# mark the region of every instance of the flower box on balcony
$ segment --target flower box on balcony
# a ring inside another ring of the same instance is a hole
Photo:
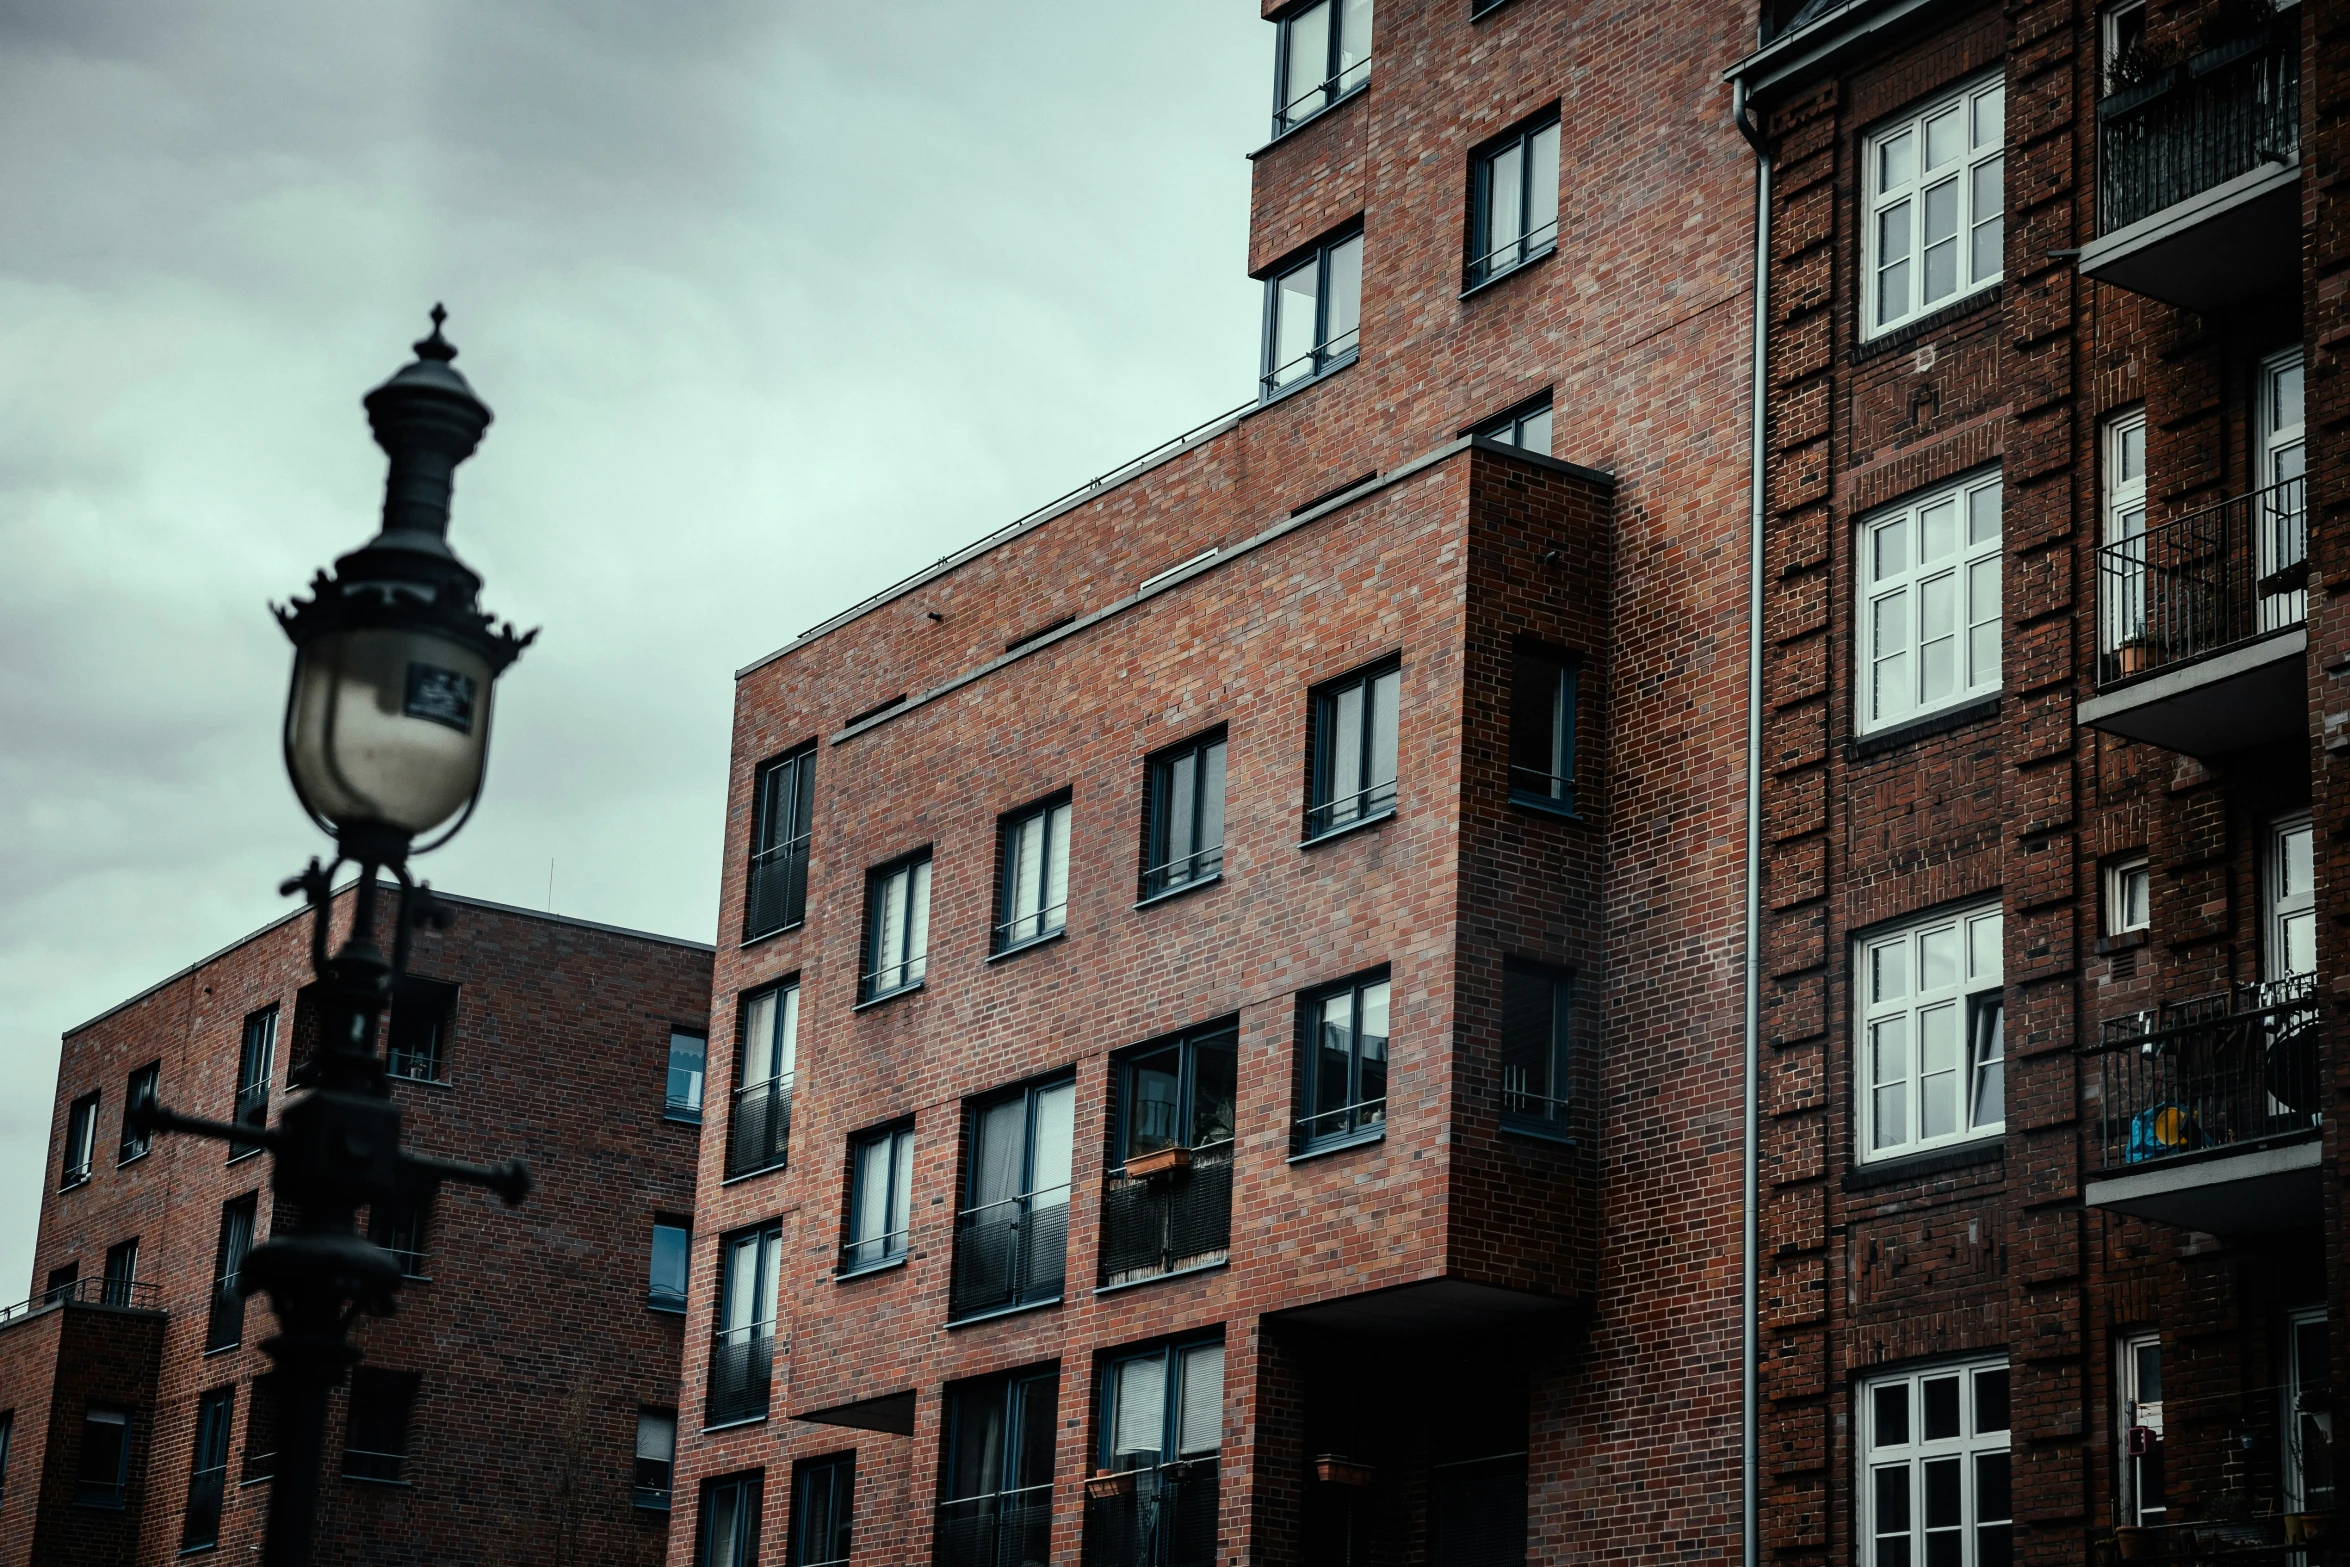
[[[1136,1474],[1132,1471],[1115,1473],[1105,1470],[1099,1470],[1085,1481],[1086,1494],[1090,1500],[1107,1501],[1134,1494]]]
[[[1172,1146],[1128,1158],[1125,1168],[1129,1178],[1151,1179],[1169,1176],[1190,1169],[1192,1162],[1192,1150],[1184,1146]]]
[[[1358,1487],[1366,1487],[1372,1484],[1375,1474],[1373,1466],[1338,1455],[1324,1454],[1315,1459],[1315,1472],[1317,1480],[1326,1483]]]

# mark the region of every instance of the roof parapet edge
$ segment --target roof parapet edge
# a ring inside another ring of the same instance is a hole
[[[1854,55],[1883,44],[1891,34],[1927,23],[1944,12],[1957,10],[1981,0],[1849,0],[1846,4],[1743,58],[1720,73],[1723,82],[1745,79],[1750,99],[1759,100],[1791,91],[1834,70]]]

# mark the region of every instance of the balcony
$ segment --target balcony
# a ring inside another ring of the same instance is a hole
[[[2077,269],[2085,276],[2199,312],[2212,312],[2254,294],[2291,285],[2299,272],[2301,212],[2298,192],[2299,14],[2294,11],[2267,26],[2155,73],[2149,80],[2113,93],[2099,104],[2099,237],[2081,250]]]
[[[2294,479],[2180,517],[2098,549],[2098,695],[2077,707],[2081,725],[2201,758],[2306,733],[2306,480]]]
[[[53,1306],[72,1304],[104,1306],[164,1314],[159,1285],[152,1282],[90,1277],[56,1283],[26,1301],[0,1309],[0,1326]]]
[[[936,1509],[935,1560],[937,1567],[1041,1567],[1050,1561],[1052,1489],[1049,1484],[945,1502]]]
[[[786,1164],[789,1139],[793,1080],[789,1076],[737,1089],[733,1097],[727,1149],[726,1175],[729,1180]]]
[[[1099,1249],[1100,1280],[1105,1289],[1226,1261],[1229,1246],[1233,1148],[1230,1140],[1194,1149],[1167,1149],[1158,1158],[1177,1155],[1163,1172],[1145,1175],[1132,1170],[1110,1176],[1104,1188]]]
[[[764,1322],[715,1332],[713,1339],[705,1423],[716,1426],[763,1418],[768,1412],[774,1353],[774,1322]]]
[[[1069,1188],[1065,1185],[964,1210],[958,1215],[953,1280],[950,1295],[950,1319],[964,1319],[1058,1300],[1064,1290]]]
[[[2318,1006],[2311,975],[2244,986],[2107,1022],[2098,1043],[2083,1050],[2101,1063],[2095,1170],[2083,1199],[2090,1205],[2214,1235],[2263,1231],[2319,1222],[2322,1109]]]
[[[1215,1567],[1218,1538],[1218,1471],[1215,1457],[1207,1457],[1117,1474],[1101,1474],[1087,1481],[1083,1560],[1086,1567]]]

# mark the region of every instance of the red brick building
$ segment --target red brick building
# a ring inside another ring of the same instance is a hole
[[[444,1157],[524,1157],[537,1188],[515,1211],[472,1189],[445,1188],[421,1215],[370,1215],[371,1232],[410,1274],[397,1315],[353,1327],[365,1359],[330,1411],[319,1560],[356,1563],[659,1562],[667,1547],[665,1456],[678,1378],[685,1236],[692,1209],[711,950],[706,946],[446,895],[457,919],[448,933],[422,932],[386,1033],[408,1145]],[[0,1563],[154,1564],[204,1552],[241,1560],[257,1549],[277,1449],[265,1390],[270,1308],[221,1287],[273,1220],[267,1156],[189,1137],[130,1138],[121,1117],[131,1094],[153,1092],[175,1109],[218,1117],[271,1117],[313,1029],[306,915],[289,916],[152,988],[65,1036],[31,1298],[0,1325]]]
[[[2350,489],[2330,442],[2350,410],[2338,368],[2350,239],[2341,202],[2350,14],[2337,1],[2013,0],[2008,4],[1816,3],[1778,7],[1777,33],[1735,66],[1769,176],[1766,487],[1762,1539],[1772,1561],[1968,1567],[2237,1553],[2270,1561],[2335,1501],[2330,1387],[2342,1381],[2340,1206],[2344,906],[2331,891],[2344,859],[2350,558],[2335,540]]]
[[[1742,6],[1333,0],[1266,9],[1282,109],[1255,160],[1247,264],[1267,290],[1258,399],[825,623],[739,675],[711,1067],[682,1392],[677,1563],[1490,1561],[1659,1553],[1719,1559],[1736,1548],[1742,742],[1752,167],[1718,77],[1754,36]]]

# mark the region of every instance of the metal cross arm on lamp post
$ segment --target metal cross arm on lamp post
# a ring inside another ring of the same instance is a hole
[[[290,1074],[297,1091],[272,1126],[212,1121],[141,1102],[126,1113],[133,1132],[176,1132],[269,1149],[278,1215],[271,1238],[246,1254],[236,1288],[269,1296],[281,1330],[263,1346],[276,1362],[282,1462],[272,1487],[264,1567],[309,1567],[329,1395],[359,1356],[346,1331],[358,1314],[389,1315],[403,1275],[397,1259],[359,1233],[357,1213],[412,1210],[445,1181],[486,1187],[514,1206],[531,1188],[522,1162],[478,1165],[407,1152],[376,1032],[407,966],[412,930],[450,925],[453,913],[408,874],[407,858],[447,843],[472,813],[485,773],[494,681],[535,637],[495,623],[478,605],[479,579],[446,542],[454,469],[474,451],[492,416],[456,369],[436,304],[431,335],[414,345],[417,358],[364,399],[375,437],[390,458],[380,534],[314,578],[310,598],[274,611],[296,650],[284,724],[284,760],[297,795],[315,823],[336,838],[335,858],[285,882],[282,894],[304,893],[313,915],[311,958],[322,1003],[316,1052]],[[333,876],[346,862],[358,868],[348,933],[330,956]],[[389,958],[376,941],[380,871],[398,884],[396,933]]]

